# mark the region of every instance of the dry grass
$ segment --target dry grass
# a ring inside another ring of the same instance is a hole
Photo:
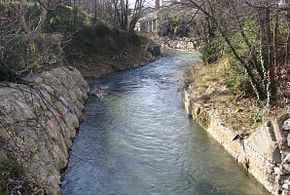
[[[155,59],[157,59],[148,52],[144,51],[141,51],[137,53],[131,53],[130,52],[128,56],[121,56],[121,57],[117,59],[113,59],[112,56],[108,55],[97,55],[93,57],[87,58],[79,62],[74,65],[77,69],[81,71],[82,75],[86,77],[87,78],[96,78],[109,73],[118,71],[138,66],[149,62]]]
[[[255,97],[250,97],[241,91],[234,95],[229,89],[226,84],[230,74],[231,74],[231,68],[228,59],[224,58],[215,64],[209,65],[205,65],[199,64],[195,65],[191,68],[186,76],[187,85],[192,85],[192,96],[194,101],[203,105],[216,112],[222,120],[224,124],[234,130],[251,132],[266,121],[280,116],[290,112],[289,104],[279,103],[269,111],[263,107],[256,101]],[[290,90],[286,88],[285,91]]]

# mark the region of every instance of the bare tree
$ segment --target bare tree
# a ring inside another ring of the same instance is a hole
[[[5,9],[0,12],[0,22],[1,26],[0,31],[0,74],[1,80],[9,78],[11,76],[15,78],[19,78],[21,74],[31,71],[31,68],[35,66],[42,61],[48,62],[48,58],[44,61],[44,55],[36,56],[36,51],[34,51],[37,42],[39,42],[41,46],[40,50],[44,51],[45,46],[49,41],[43,36],[43,30],[46,20],[48,11],[55,8],[60,2],[59,0],[48,1],[40,0],[20,0],[16,1],[7,1],[3,2],[3,8]],[[35,63],[32,62],[36,59]],[[28,12],[29,8],[31,12]]]
[[[286,68],[289,62],[290,42],[290,0],[285,0],[285,5],[286,11],[285,9],[287,21],[288,31],[287,39],[286,43],[285,56],[285,66]]]
[[[20,17],[24,30],[27,33],[25,34],[32,35],[38,34],[42,31],[44,24],[45,23],[48,10],[48,5],[46,2],[42,2],[39,0],[37,0],[41,8],[41,13],[39,17],[39,21],[36,27],[37,28],[31,29],[31,27],[27,24],[25,16],[26,12],[26,8],[28,4],[29,3],[25,0],[21,0],[20,2],[20,6],[21,14],[20,12],[21,17]]]
[[[127,30],[132,31],[133,31],[140,17],[141,12],[144,5],[144,0],[136,0],[135,3],[134,8],[132,12],[134,12],[131,15],[131,20],[129,25],[129,29]]]
[[[243,0],[239,1],[231,0],[190,0],[180,3],[198,10],[205,18],[203,25],[207,34],[207,41],[210,41],[212,36],[214,36],[215,31],[221,36],[236,59],[246,71],[254,92],[259,100],[266,100],[266,104],[268,108],[274,103],[278,86],[276,84],[277,76],[281,73],[277,72],[277,67],[281,66],[283,63],[288,64],[289,35],[285,42],[287,42],[285,52],[286,52],[284,61],[278,51],[281,51],[285,46],[277,37],[282,35],[279,30],[279,25],[284,25],[280,23],[283,9],[287,11],[288,21],[289,19],[289,0],[286,1],[287,6],[282,6],[280,0]],[[236,35],[240,35],[242,42],[238,45],[236,44],[234,39]],[[252,21],[252,29],[250,29],[245,25],[247,21]],[[247,48],[246,52],[240,50],[240,44],[244,44]],[[288,35],[289,33],[289,20],[288,22]]]
[[[134,6],[135,7],[131,10],[129,7],[129,1],[127,0],[113,0],[113,2],[119,25],[121,29],[128,31],[133,31],[135,27],[135,26],[138,21],[140,17],[140,14],[144,4],[144,0],[136,0]]]

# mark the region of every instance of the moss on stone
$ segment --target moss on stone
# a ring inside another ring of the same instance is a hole
[[[24,173],[24,169],[20,165],[16,163],[16,161],[11,160],[1,157],[0,158],[0,176],[1,174],[0,183],[0,194],[6,195],[11,194],[11,185],[10,181],[17,181],[21,180],[21,177]]]
[[[24,174],[24,169],[16,163],[11,160],[7,159],[0,159],[0,173],[7,174],[8,174],[12,177],[18,177]]]
[[[282,116],[280,118],[281,121],[284,121],[289,119],[290,117],[290,113],[289,112],[282,114]]]
[[[195,109],[193,105],[192,110],[194,111],[193,114],[194,112],[194,117],[197,123],[199,123],[203,128],[207,129],[209,126],[211,121],[210,116],[207,111],[202,110],[200,107],[199,107]]]

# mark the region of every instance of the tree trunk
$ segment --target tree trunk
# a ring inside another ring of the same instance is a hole
[[[132,18],[129,25],[129,29],[127,30],[132,31],[133,31],[140,17],[141,10],[143,6],[143,0],[136,0],[135,3],[135,5],[133,11]]]
[[[25,8],[28,4],[26,0],[21,0],[20,5],[21,14],[20,19],[24,30],[27,35],[32,36],[36,35],[37,34],[41,33],[42,30],[44,26],[46,20],[47,14],[47,4],[39,2],[41,8],[41,12],[40,14],[38,23],[35,29],[33,30],[31,30],[29,26],[27,24],[25,16],[26,13]]]
[[[290,0],[285,0],[286,4],[287,14],[286,12],[288,30],[288,34],[286,43],[285,56],[285,69],[289,64],[290,63],[289,60],[290,44]]]
[[[269,100],[269,104],[273,102],[276,100],[277,91],[276,78],[277,73],[276,70],[277,66],[278,68],[277,50],[277,44],[278,40],[277,39],[279,24],[279,13],[277,10],[275,17],[273,31],[273,35],[272,53],[272,61],[271,65],[269,69],[269,76],[268,74],[269,80],[269,85],[271,96]],[[278,2],[276,5],[276,6],[278,10]],[[269,106],[271,105],[267,105]]]
[[[26,12],[25,9],[26,4],[27,6],[27,1],[25,0],[21,0],[20,3],[20,15],[21,13],[20,19],[24,30],[26,34],[30,33],[31,31],[27,24],[25,17]]]

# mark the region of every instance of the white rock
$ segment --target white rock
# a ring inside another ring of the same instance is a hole
[[[283,123],[283,128],[282,126],[283,130],[288,131],[290,131],[290,118]]]
[[[290,191],[288,190],[282,190],[284,191],[280,194],[283,195],[290,195]]]
[[[283,190],[284,189],[290,190],[290,185],[286,183],[285,182],[282,186]]]

